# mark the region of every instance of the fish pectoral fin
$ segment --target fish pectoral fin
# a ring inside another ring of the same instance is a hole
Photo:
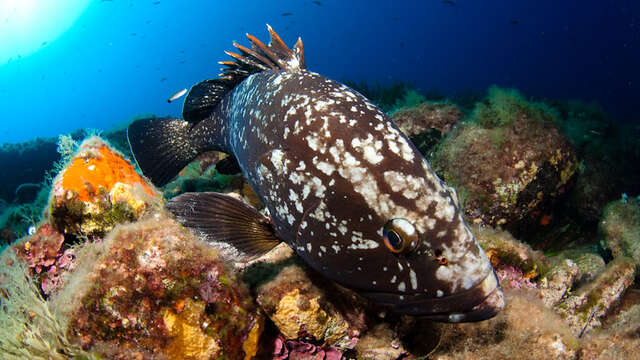
[[[234,87],[234,84],[228,80],[219,78],[202,81],[192,87],[189,91],[184,101],[182,114],[184,119],[191,123],[196,123],[208,117],[226,93]]]
[[[239,164],[236,158],[232,155],[228,155],[228,156],[221,160],[216,163],[216,171],[221,174],[226,175],[233,175],[241,173],[241,169]]]
[[[252,258],[261,256],[277,245],[280,241],[275,232],[271,220],[241,200],[229,195],[213,192],[202,192],[200,193],[185,193],[170,200],[166,207],[176,218],[181,224],[196,231],[200,235],[204,237],[207,242],[214,243],[224,243],[230,245],[246,256]]]

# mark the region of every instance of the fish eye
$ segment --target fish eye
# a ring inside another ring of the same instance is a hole
[[[401,218],[395,218],[388,221],[383,228],[383,238],[385,245],[388,249],[390,251],[394,253],[401,253],[405,251],[410,250],[416,247],[418,242],[418,234],[414,227],[408,220]]]

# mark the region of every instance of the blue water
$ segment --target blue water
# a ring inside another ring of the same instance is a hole
[[[485,91],[490,84],[517,88],[527,95],[551,98],[596,101],[612,116],[623,121],[640,121],[640,2],[634,0],[554,1],[485,1],[455,0],[455,5],[437,0],[394,1],[322,0],[318,4],[304,0],[246,0],[241,2],[201,0],[178,1],[126,0],[94,1],[68,31],[33,54],[20,57],[0,67],[0,143],[24,141],[39,136],[54,136],[81,128],[109,129],[124,125],[139,114],[180,115],[181,101],[169,104],[165,100],[176,91],[218,74],[218,60],[228,60],[223,51],[231,49],[233,39],[246,45],[245,31],[267,41],[266,22],[291,46],[299,35],[303,38],[308,68],[334,79],[389,83],[398,81],[411,82],[422,91],[437,90],[448,95],[467,90]]]

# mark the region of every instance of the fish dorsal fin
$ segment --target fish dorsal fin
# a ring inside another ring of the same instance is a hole
[[[233,44],[240,52],[240,54],[228,51],[225,52],[236,60],[234,61],[223,61],[219,64],[227,66],[221,70],[220,77],[235,83],[239,82],[253,73],[269,70],[282,70],[295,72],[306,68],[302,41],[299,37],[292,50],[289,49],[276,32],[267,24],[270,35],[270,44],[266,45],[258,39],[250,34],[245,34],[251,43],[251,49],[234,42]]]
[[[174,215],[181,224],[196,231],[200,235],[204,237],[207,242],[230,245],[243,255],[252,258],[261,256],[277,245],[280,241],[276,235],[269,219],[250,206],[238,199],[229,195],[213,192],[202,192],[198,193],[185,193],[170,200],[166,207]]]
[[[306,68],[302,41],[299,37],[292,50],[288,47],[271,27],[267,25],[270,35],[270,44],[266,45],[254,36],[246,34],[251,44],[251,49],[234,42],[233,44],[240,52],[239,54],[234,52],[226,51],[236,61],[222,61],[218,63],[227,67],[221,69],[220,78],[202,81],[191,88],[186,97],[183,107],[183,118],[190,123],[196,123],[208,117],[224,95],[240,82],[250,75],[261,71],[270,70],[298,71]]]
[[[204,119],[209,116],[215,107],[226,93],[233,88],[235,84],[229,80],[220,78],[216,79],[205,80],[191,87],[185,99],[182,112],[183,119],[191,123],[196,123]]]

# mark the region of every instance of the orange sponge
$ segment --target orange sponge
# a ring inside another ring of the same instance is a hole
[[[112,150],[105,143],[96,149],[97,153],[87,152],[84,157],[81,152],[64,171],[62,175],[62,187],[67,190],[75,191],[78,195],[78,199],[82,201],[91,201],[93,196],[97,195],[100,188],[104,188],[109,193],[117,183],[130,184],[128,185],[140,184],[148,195],[155,196],[156,192],[146,184],[146,182],[135,171],[133,166]]]
[[[83,142],[72,159],[58,175],[53,185],[50,209],[53,222],[61,232],[68,233],[102,236],[112,229],[118,223],[133,221],[140,217],[151,204],[162,200],[161,193],[136,172],[133,166],[101,139],[97,137],[91,137]]]

